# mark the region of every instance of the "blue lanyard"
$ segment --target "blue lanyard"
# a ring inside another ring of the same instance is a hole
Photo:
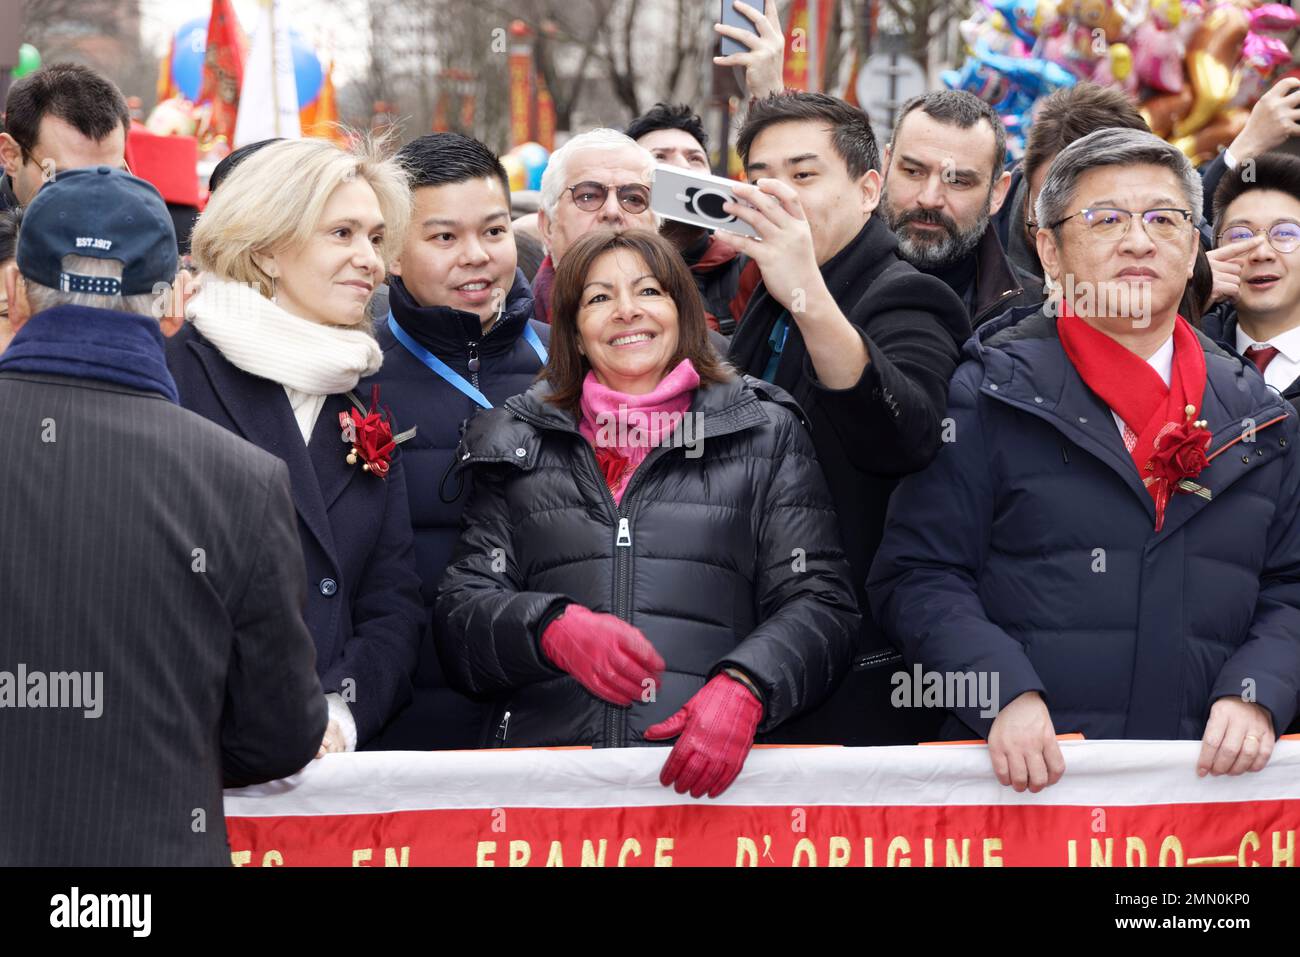
[[[395,337],[411,354],[448,383],[477,404],[486,409],[492,408],[491,402],[465,378],[414,340],[398,323],[390,309],[388,317],[388,327]],[[525,319],[523,337],[536,354],[544,366],[548,360],[548,354],[537,333]]]

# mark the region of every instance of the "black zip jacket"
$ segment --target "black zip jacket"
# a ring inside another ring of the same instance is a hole
[[[464,530],[442,582],[435,612],[436,641],[446,676],[462,692],[496,696],[495,725],[488,741],[499,746],[641,746],[645,728],[670,716],[724,667],[738,668],[753,680],[765,705],[760,734],[820,702],[847,670],[859,619],[830,497],[797,408],[785,392],[757,380],[738,378],[695,391],[696,441],[653,449],[636,471],[617,507],[573,416],[542,401],[551,389],[545,381],[472,419],[458,453],[460,467],[474,472],[473,490],[464,514]],[[667,663],[654,700],[623,708],[607,704],[551,663],[540,650],[541,628],[570,601],[619,617],[640,628]]]

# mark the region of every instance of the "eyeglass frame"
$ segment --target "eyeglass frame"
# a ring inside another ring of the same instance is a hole
[[[1103,211],[1123,213],[1128,216],[1124,231],[1115,241],[1121,241],[1126,238],[1131,228],[1134,217],[1144,217],[1147,213],[1158,212],[1175,212],[1183,215],[1183,225],[1193,225],[1193,211],[1174,207],[1154,207],[1138,212],[1118,207],[1097,206],[1099,207],[1084,207],[1046,227],[1054,230],[1071,219],[1084,214]],[[1142,228],[1147,238],[1155,242],[1148,231],[1144,220]]]
[[[1300,241],[1298,241],[1296,247],[1289,250],[1280,250],[1273,241],[1271,231],[1279,226],[1288,225],[1293,226],[1300,230],[1300,222],[1289,220],[1282,220],[1265,229],[1249,230],[1252,239],[1261,233],[1265,235],[1269,246],[1276,252],[1283,255],[1290,255],[1300,249]],[[1216,248],[1222,248],[1218,245],[1222,242],[1222,236],[1230,230],[1250,228],[1244,225],[1228,226],[1215,236]],[[1233,242],[1243,242],[1245,238],[1231,241]]]
[[[625,211],[634,215],[640,215],[650,209],[650,187],[640,183],[630,183],[619,186],[612,186],[591,180],[586,180],[564,188],[577,208],[585,212],[596,212],[606,204],[609,193],[613,189],[617,198],[619,207]],[[585,209],[579,204],[573,191],[582,186],[598,187],[602,192],[599,204],[591,209]],[[644,208],[640,210],[632,210],[627,208],[625,204],[625,198],[622,194],[624,190],[644,190]]]

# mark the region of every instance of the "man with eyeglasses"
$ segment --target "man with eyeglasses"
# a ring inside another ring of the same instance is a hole
[[[1205,334],[1230,346],[1259,369],[1267,383],[1300,409],[1300,160],[1280,154],[1263,154],[1256,159],[1252,178],[1229,174],[1220,183],[1213,200],[1216,252],[1230,256],[1222,261],[1234,285],[1230,299],[1211,310],[1204,319]]]
[[[1238,774],[1265,768],[1275,741],[1296,714],[1300,677],[1300,468],[1293,457],[1300,434],[1296,412],[1248,366],[1190,326],[1177,311],[1200,245],[1201,180],[1180,150],[1147,132],[1103,128],[1067,146],[1053,161],[1038,199],[1036,244],[1055,297],[1030,316],[1009,314],[976,330],[950,386],[950,437],[931,467],[901,482],[868,585],[872,609],[910,664],[928,672],[989,675],[994,707],[949,700],[948,738],[986,737],[997,780],[1020,791],[1041,789],[1061,779],[1070,751],[1057,744],[1056,733],[1081,732],[1088,738],[1199,739],[1197,774]]]
[[[573,242],[594,229],[656,228],[655,216],[650,209],[650,185],[654,156],[625,134],[611,129],[598,128],[574,137],[552,155],[541,180],[541,205],[537,213],[538,228],[548,252],[532,282],[536,319],[550,323],[550,298],[556,267]]]
[[[126,140],[131,118],[124,97],[114,84],[86,66],[59,62],[43,68],[13,83],[5,103],[3,129],[0,133],[0,209],[29,204],[41,187],[61,170],[92,166],[125,167]]]

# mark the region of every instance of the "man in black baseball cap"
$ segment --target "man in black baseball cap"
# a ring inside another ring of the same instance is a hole
[[[0,358],[0,542],[0,662],[44,679],[57,695],[19,690],[24,708],[0,695],[0,749],[13,773],[0,775],[0,861],[17,865],[230,865],[222,814],[222,790],[288,776],[313,759],[326,728],[326,701],[314,669],[314,646],[300,613],[306,576],[285,463],[182,407],[164,358],[163,335],[177,331],[182,320],[161,315],[178,265],[173,225],[162,198],[151,185],[123,171],[101,166],[62,172],[35,195],[20,226],[16,263],[4,267],[15,337]]]

